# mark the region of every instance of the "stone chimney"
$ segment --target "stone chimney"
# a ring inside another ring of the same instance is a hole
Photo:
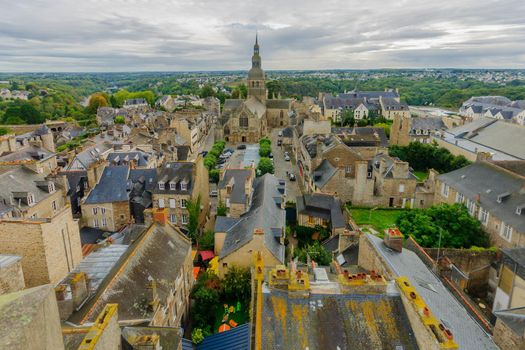
[[[409,164],[408,162],[400,161],[395,161],[393,167],[392,171],[394,179],[407,178],[408,176],[409,168]]]
[[[153,222],[165,226],[168,221],[168,213],[167,208],[156,208],[154,209],[153,210]]]
[[[389,229],[385,231],[384,239],[383,241],[386,246],[393,250],[398,252],[402,252],[403,244],[403,236],[401,232],[399,231],[397,227],[395,228],[389,228]]]

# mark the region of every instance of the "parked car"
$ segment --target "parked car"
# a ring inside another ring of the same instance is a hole
[[[278,139],[277,144],[278,146],[282,146],[282,139]]]
[[[278,137],[282,137],[283,136],[283,132],[281,131],[278,132]]]
[[[204,151],[201,153],[204,158],[208,153],[208,151]]]
[[[290,158],[288,154],[285,154],[284,159],[286,161],[290,161]]]
[[[244,144],[240,144],[242,145],[238,145],[237,148],[239,150],[244,150],[246,149],[246,145]]]
[[[210,197],[218,197],[218,191],[216,190],[211,190],[209,194]]]
[[[270,157],[272,160],[273,156],[273,153],[270,153],[269,155],[269,159]]]
[[[225,148],[224,151],[224,153],[229,152],[229,153],[233,154],[235,150],[232,148]]]
[[[292,181],[296,181],[296,177],[294,173],[289,173],[289,180]]]

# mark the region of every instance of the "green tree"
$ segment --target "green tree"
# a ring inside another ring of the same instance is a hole
[[[482,247],[488,247],[490,243],[488,235],[482,230],[480,222],[469,214],[467,208],[460,204],[448,205],[450,204],[443,204],[425,209],[416,209],[404,212],[397,218],[396,224],[402,233],[410,235],[422,246],[426,248],[437,248],[438,246],[450,248],[469,248],[473,246]]]
[[[115,124],[125,124],[125,117],[123,116],[116,116],[115,119]]]
[[[199,95],[200,95],[201,98],[207,98],[205,97],[215,96],[215,92],[212,86],[208,84],[207,84],[202,87],[202,88]]]
[[[213,250],[214,248],[214,237],[215,233],[214,232],[210,230],[206,230],[203,234],[200,235],[197,241],[199,246],[199,249],[204,250]]]
[[[200,328],[194,328],[191,333],[192,341],[195,344],[199,344],[203,341],[205,337],[202,329]]]
[[[262,157],[259,162],[257,169],[257,173],[259,177],[267,173],[273,174],[274,172],[274,166],[270,158]]]
[[[222,201],[219,201],[217,209],[217,216],[226,216],[227,214],[227,208]]]
[[[229,268],[224,277],[222,283],[224,290],[224,297],[225,301],[240,301],[245,307],[250,304],[251,292],[251,273],[249,269],[240,267],[234,265]]]
[[[88,113],[95,114],[96,114],[99,107],[104,107],[108,106],[108,102],[105,96],[101,93],[96,93],[92,95],[91,94],[88,105],[86,109]]]
[[[197,237],[199,222],[199,217],[201,210],[201,199],[200,195],[195,199],[191,199],[186,202],[186,207],[188,211],[189,217],[187,228],[188,232],[188,235],[194,243],[196,241]]]
[[[209,177],[210,181],[214,183],[218,183],[220,179],[220,171],[217,169],[210,169],[209,172]]]
[[[0,127],[0,136],[2,136],[8,134],[10,131],[10,129],[5,127]]]
[[[265,144],[261,144],[259,150],[259,155],[262,157],[269,157],[269,154],[270,156],[272,150],[271,149],[271,145],[264,143]]]
[[[110,106],[114,108],[118,108],[119,107],[118,104],[117,100],[114,95],[111,95],[109,100]]]
[[[341,126],[354,126],[355,121],[354,116],[354,111],[350,109],[344,109],[341,113],[340,118],[341,116]]]
[[[299,258],[299,260],[303,262],[307,262],[307,257],[309,254],[310,259],[314,261],[320,265],[327,266],[332,262],[332,256],[330,252],[318,241],[314,241],[314,242],[301,248],[295,250],[294,255]]]

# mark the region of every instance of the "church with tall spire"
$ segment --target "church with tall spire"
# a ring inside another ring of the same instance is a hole
[[[256,34],[251,63],[246,82],[247,90],[247,99],[226,99],[218,126],[217,127],[216,137],[232,143],[256,143],[262,138],[270,134],[272,128],[283,127],[289,125],[289,120],[291,112],[291,99],[276,99],[268,98],[268,94],[265,82],[265,74],[262,68],[262,62],[258,38],[258,34]]]

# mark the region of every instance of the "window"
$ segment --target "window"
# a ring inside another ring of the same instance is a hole
[[[244,115],[239,118],[239,126],[242,127],[248,127],[249,121],[248,123],[248,118]]]
[[[441,193],[443,197],[447,198],[449,193],[449,186],[447,184],[443,183],[442,184],[441,189]]]
[[[176,183],[170,183],[170,190],[176,190]]]
[[[107,227],[107,219],[106,218],[102,218],[102,225],[103,227]]]
[[[345,166],[345,171],[346,175],[347,175],[351,174],[352,170],[352,166]]]
[[[176,214],[170,214],[170,222],[174,224],[178,223],[177,222],[177,219]]]
[[[172,208],[176,208],[176,199],[170,198],[169,201],[169,207]]]
[[[227,268],[228,266],[228,264],[227,263],[223,263],[223,268]]]
[[[230,198],[226,198],[226,203],[225,204],[227,208],[230,208]]]
[[[188,216],[185,214],[183,214],[182,217],[182,224],[187,224],[188,222]]]
[[[58,210],[57,209],[56,201],[53,201],[52,204],[52,210],[54,211]]]
[[[404,193],[405,189],[405,184],[399,184],[399,193]]]
[[[163,182],[159,182],[158,184],[159,190],[164,190],[165,188],[165,184]]]
[[[98,211],[98,208],[97,207],[93,207],[92,209],[93,215],[97,215]]]
[[[99,226],[99,221],[98,219],[94,219],[93,222],[93,226],[98,228]]]
[[[164,208],[164,198],[163,200],[162,198],[158,200],[158,204],[159,208]]]
[[[456,203],[463,203],[464,201],[464,196],[463,194],[458,192],[456,195]]]
[[[185,199],[181,199],[180,202],[180,207],[182,208],[186,208],[186,201]]]
[[[475,211],[475,202],[469,199],[467,199],[467,205],[468,211],[470,215],[473,215]]]
[[[488,214],[487,210],[484,209],[480,207],[479,215],[478,218],[482,224],[486,226],[488,223],[489,214]]]
[[[512,228],[510,225],[503,223],[502,224],[500,235],[506,240],[510,242],[511,241],[512,233]]]
[[[51,193],[55,191],[55,186],[53,182],[51,182],[48,185],[48,189],[50,194]]]
[[[314,223],[314,217],[312,216],[308,216],[308,224],[309,224],[313,225]]]
[[[186,191],[187,189],[187,184],[182,182],[181,183],[181,189],[182,191]]]
[[[102,208],[104,207],[100,208],[101,214],[105,214],[106,212],[106,208]]]

